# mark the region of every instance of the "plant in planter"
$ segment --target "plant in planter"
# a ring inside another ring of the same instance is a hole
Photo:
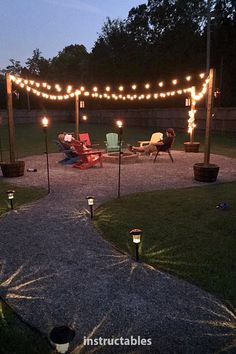
[[[194,176],[195,180],[202,182],[215,182],[217,178],[219,170],[219,166],[215,164],[210,164],[210,133],[212,117],[213,96],[214,78],[215,76],[214,69],[210,69],[209,78],[208,98],[207,103],[207,111],[206,130],[205,147],[204,158],[204,162],[202,163],[197,163],[193,166],[194,170]]]
[[[200,144],[199,142],[194,142],[194,130],[196,126],[195,121],[195,117],[196,111],[195,106],[196,108],[195,91],[195,86],[192,86],[191,91],[191,110],[187,113],[189,114],[188,125],[188,132],[190,135],[190,141],[184,143],[185,151],[186,152],[199,152],[199,148]]]
[[[0,164],[2,171],[3,176],[6,177],[18,177],[24,175],[24,169],[25,165],[24,161],[16,161],[15,156],[15,134],[14,123],[13,114],[12,93],[12,87],[10,73],[6,73],[6,78],[7,96],[7,100],[8,122],[9,140],[10,162],[1,162]]]

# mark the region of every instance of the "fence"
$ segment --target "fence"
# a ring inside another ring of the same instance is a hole
[[[164,109],[139,109],[117,110],[83,110],[83,114],[87,114],[88,118],[88,123],[107,124],[113,123],[118,117],[124,119],[126,126],[132,126],[160,128],[172,127],[178,130],[186,130],[187,128],[188,112],[189,108],[184,108],[170,109],[166,108]],[[72,111],[64,111],[48,110],[47,112],[38,110],[26,111],[28,110],[14,110],[14,118],[16,124],[21,124],[37,122],[45,114],[55,121],[66,121],[73,122],[75,119],[75,113]],[[215,108],[214,113],[212,127],[213,130],[221,132],[236,132],[236,108]],[[206,110],[202,108],[197,110],[196,118],[197,130],[205,130]],[[7,124],[7,112],[4,110],[0,110],[0,116],[3,124]]]

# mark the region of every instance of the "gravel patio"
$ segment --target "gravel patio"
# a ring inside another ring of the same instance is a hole
[[[83,171],[59,164],[62,154],[49,154],[52,193],[39,201],[23,207],[4,216],[0,221],[1,245],[1,275],[0,292],[22,317],[26,321],[37,328],[46,336],[55,325],[73,325],[76,331],[76,336],[72,344],[73,353],[159,353],[163,354],[178,353],[214,353],[219,352],[228,346],[236,336],[236,319],[233,313],[215,297],[191,284],[159,271],[145,264],[138,264],[116,250],[97,233],[86,213],[86,195],[95,195],[97,206],[117,196],[118,165],[105,163],[103,168],[96,167]],[[193,180],[193,163],[203,162],[203,155],[178,151],[173,151],[174,164],[171,162],[167,154],[163,153],[155,164],[147,157],[141,156],[136,164],[121,165],[121,195],[145,191],[207,185]],[[7,181],[21,186],[39,186],[47,188],[46,161],[45,156],[32,156],[24,159],[26,163],[26,168],[36,168],[38,172],[26,172],[24,176]],[[123,346],[87,347],[82,344],[84,336],[94,338],[131,337],[152,338],[152,346],[127,347]],[[236,160],[223,156],[211,155],[211,162],[219,165],[220,169],[217,184],[236,180]]]

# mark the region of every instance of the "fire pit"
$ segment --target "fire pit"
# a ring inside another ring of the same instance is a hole
[[[121,155],[121,164],[127,164],[134,163],[138,161],[138,154],[134,154],[130,152],[123,152]],[[118,152],[115,152],[111,153],[104,153],[103,156],[103,160],[104,162],[113,163],[118,163],[119,161],[119,154]]]

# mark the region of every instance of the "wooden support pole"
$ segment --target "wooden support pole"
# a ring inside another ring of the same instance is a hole
[[[79,96],[76,92],[75,94],[75,127],[76,139],[79,140]]]
[[[195,107],[196,109],[195,105],[196,103],[194,98],[196,89],[195,86],[192,86],[191,89],[191,111],[195,111]],[[193,143],[194,141],[194,128],[193,128],[190,134],[190,143]]]
[[[10,162],[13,163],[15,162],[15,132],[13,114],[13,110],[12,91],[12,85],[11,81],[10,74],[8,71],[6,74],[6,78],[7,98],[7,103],[8,123],[9,142]]]
[[[206,73],[208,76],[210,68],[210,67],[211,43],[211,0],[207,0],[207,35],[206,52]]]
[[[209,74],[208,92],[207,101],[207,114],[206,123],[205,142],[204,160],[204,164],[207,165],[210,163],[210,136],[211,130],[212,114],[213,106],[214,88],[215,74],[215,70],[211,68]]]
[[[29,113],[31,111],[31,107],[30,102],[29,92],[27,90],[26,94],[27,92],[27,107]]]

